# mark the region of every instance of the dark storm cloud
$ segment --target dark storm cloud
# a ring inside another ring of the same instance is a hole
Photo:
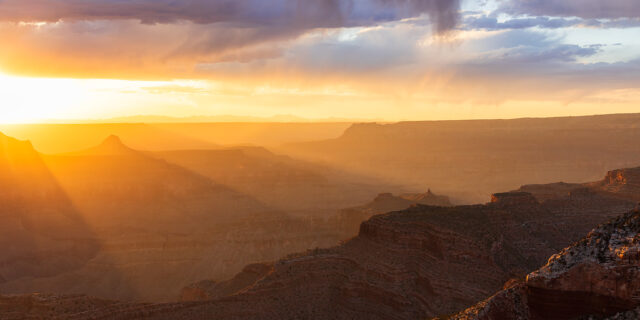
[[[446,31],[455,26],[460,5],[459,0],[273,0],[269,1],[265,0],[0,0],[0,21],[24,22],[98,20],[121,20],[134,19],[146,24],[171,23],[179,21],[188,21],[200,24],[224,23],[239,26],[270,27],[282,27],[302,29],[319,28],[331,28],[368,25],[418,16],[424,14],[429,15],[439,31]]]
[[[522,14],[538,16],[553,16],[578,17],[588,19],[597,19],[604,18],[608,19],[629,18],[636,18],[640,17],[640,6],[637,0],[509,0],[503,2],[502,11],[512,14]]]
[[[406,17],[415,16],[415,13],[428,13],[439,31],[449,30],[455,27],[458,19],[458,13],[460,6],[460,0],[375,0],[371,3],[374,3],[374,7],[380,7],[380,4],[385,5],[381,8],[387,7],[386,10],[390,8],[400,8],[406,11],[402,14]]]
[[[20,74],[110,77],[115,75],[135,78],[184,76],[193,73],[196,65],[203,63],[240,62],[277,58],[297,39],[318,29],[339,29],[347,27],[379,26],[384,23],[419,17],[433,26],[434,33],[445,34],[456,26],[461,0],[0,0],[0,38],[5,44],[0,50],[0,67]],[[429,33],[429,29],[421,29],[422,34]],[[57,22],[43,24],[38,22]]]

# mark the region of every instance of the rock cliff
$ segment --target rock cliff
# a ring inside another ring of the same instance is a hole
[[[354,124],[337,139],[291,144],[284,148],[289,154],[315,161],[321,161],[351,172],[357,172],[412,186],[421,185],[428,181],[430,186],[465,203],[477,203],[483,201],[493,192],[501,190],[510,190],[525,183],[543,183],[555,181],[588,181],[596,179],[600,173],[608,170],[638,165],[638,158],[640,133],[637,129],[639,115],[610,115],[602,116],[537,119],[442,121],[404,122],[384,124]]]
[[[418,204],[436,206],[450,206],[452,205],[447,196],[433,194],[430,189],[425,193],[412,193],[396,196],[390,193],[381,193],[372,201],[364,205],[341,210],[337,217],[337,221],[333,221],[334,228],[344,235],[345,239],[355,236],[358,232],[361,223],[367,220],[373,216],[379,214],[406,209],[413,205]]]
[[[596,319],[607,317],[614,319],[634,319],[636,313],[633,309],[640,305],[640,211],[635,210],[594,229],[588,236],[551,257],[546,265],[528,275],[525,282],[500,292],[489,299],[454,316],[450,319],[480,319],[484,320],[495,319],[575,319],[581,317]]]
[[[550,256],[580,239],[597,225],[631,210],[637,205],[630,194],[602,190],[602,181],[591,185],[536,187],[546,198],[522,191],[493,195],[492,201],[484,205],[445,207],[414,205],[407,209],[375,216],[362,224],[358,236],[341,245],[327,249],[315,249],[288,256],[262,269],[267,272],[244,272],[228,282],[200,284],[206,290],[187,292],[182,298],[199,301],[137,306],[111,310],[105,318],[122,319],[144,318],[153,319],[404,319],[428,318],[458,312],[500,291],[504,283],[513,278],[523,278],[547,262]],[[551,295],[551,300],[544,300],[544,294],[531,295],[532,287],[515,282],[499,293],[503,309],[494,308],[499,316],[520,310],[525,317],[527,311],[521,307],[537,300],[536,312],[553,306],[561,297]],[[599,251],[585,251],[579,254],[592,259],[615,259],[629,259],[635,239],[629,239],[630,232],[618,232],[619,236],[608,238],[595,235],[585,243],[585,248],[600,243]],[[621,292],[610,312],[617,312],[634,305],[625,304],[635,296],[624,292],[613,279],[597,293]],[[622,230],[635,228],[633,214],[613,225]],[[549,274],[565,273],[572,275],[576,267],[565,269],[553,267],[558,263],[552,258]],[[545,275],[542,282],[546,286],[546,279],[559,288],[574,288]],[[619,272],[630,271],[621,265]],[[85,315],[98,314],[108,313],[97,311]]]
[[[601,182],[593,184],[592,187],[611,195],[622,197],[630,198],[636,201],[640,201],[640,168],[630,168],[628,169],[619,169],[608,172],[606,178]]]
[[[338,247],[313,250],[279,260],[269,274],[237,294],[201,303],[186,312],[182,310],[150,317],[155,318],[187,317],[202,318],[211,315],[233,319],[286,319],[303,318],[326,319],[405,319],[426,318],[455,312],[500,290],[504,282],[515,277],[522,277],[544,263],[548,257],[584,235],[592,226],[628,210],[635,205],[631,202],[610,198],[595,194],[587,200],[566,196],[540,203],[529,194],[515,193],[494,196],[499,199],[511,199],[476,206],[436,207],[417,205],[405,210],[376,216],[362,224],[358,236]]]
[[[180,300],[184,301],[202,301],[211,300],[239,293],[244,290],[252,286],[259,280],[263,278],[273,271],[273,265],[268,263],[255,263],[247,266],[233,278],[229,280],[220,282],[208,280],[201,281],[185,287],[182,291]]]
[[[43,277],[78,269],[96,254],[99,246],[93,239],[93,233],[79,214],[44,162],[41,156],[28,141],[20,141],[6,136],[0,133],[0,285],[24,277]]]
[[[28,143],[7,139],[7,161],[0,157],[0,163],[15,164],[10,170],[1,167],[0,175],[17,172],[9,178],[0,180],[3,190],[21,190],[6,198],[14,201],[1,203],[6,192],[0,194],[0,215],[0,276],[5,280],[0,283],[0,293],[25,293],[88,294],[108,299],[147,301],[174,301],[181,289],[191,283],[204,279],[224,280],[230,278],[251,262],[274,260],[289,253],[337,244],[339,239],[335,233],[270,207],[252,197],[182,167],[129,148],[118,137],[110,136],[100,146],[71,154],[40,156]]]

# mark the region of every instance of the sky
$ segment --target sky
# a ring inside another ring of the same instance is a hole
[[[0,123],[40,122],[54,120],[104,119],[140,115],[159,115],[177,117],[228,115],[263,117],[290,115],[311,119],[341,118],[398,120],[422,120],[538,117],[640,112],[640,7],[635,0],[217,0],[0,0]]]

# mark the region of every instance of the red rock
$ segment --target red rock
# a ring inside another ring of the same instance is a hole
[[[595,192],[572,198],[567,192],[551,196],[542,201],[523,193],[497,196],[498,201],[482,205],[450,207],[438,207],[417,205],[405,210],[375,216],[361,225],[360,235],[342,245],[327,249],[317,249],[289,256],[274,263],[273,270],[250,285],[228,296],[207,301],[135,306],[124,310],[109,309],[109,318],[118,319],[146,318],[151,319],[419,319],[457,312],[501,290],[505,282],[515,277],[523,277],[542,265],[552,254],[583,237],[595,225],[630,210],[636,202],[626,200],[627,194],[616,195],[588,185]],[[530,293],[536,288],[525,284],[510,287],[498,295],[502,298],[487,302],[485,306],[494,306],[487,315],[502,319],[513,312],[519,317],[533,316],[558,302],[558,296],[551,295],[551,301]],[[628,260],[630,250],[622,250],[614,254]],[[606,284],[597,293],[606,293],[617,287]],[[605,237],[592,237],[594,244],[603,243]],[[537,308],[528,311],[521,307],[537,304]],[[86,319],[93,314],[107,314],[101,311],[88,313]],[[624,302],[624,294],[613,298]],[[519,300],[509,299],[511,295],[519,296]],[[574,271],[557,270],[568,274]],[[567,307],[565,314],[573,311]]]
[[[627,313],[632,317],[635,313],[634,309],[640,305],[640,211],[635,210],[595,229],[585,238],[550,258],[546,265],[528,275],[525,282],[511,289],[503,290],[489,299],[453,317],[452,319],[480,319],[484,320],[495,319],[572,319],[590,316],[624,318]]]

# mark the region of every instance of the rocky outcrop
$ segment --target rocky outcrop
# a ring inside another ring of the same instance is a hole
[[[430,189],[425,193],[409,193],[396,196],[391,193],[381,193],[371,202],[361,206],[344,209],[340,211],[337,217],[337,221],[333,222],[337,231],[338,229],[345,239],[356,235],[360,227],[361,223],[367,220],[375,215],[395,211],[406,209],[413,205],[417,204],[446,207],[452,205],[447,196],[433,194]]]
[[[536,199],[531,193],[523,192],[509,192],[505,193],[496,193],[491,196],[491,204],[510,206],[516,206],[521,205],[525,206],[530,205],[534,205],[538,203]]]
[[[593,316],[584,317],[585,320],[633,320],[640,319],[640,308],[636,308],[636,309],[626,311],[618,313],[612,316],[605,317]]]
[[[526,284],[530,293],[530,304],[538,314],[552,316],[559,312],[572,316],[601,313],[605,315],[632,308],[640,305],[640,211],[634,211],[597,228],[583,240],[553,256],[545,266],[527,276]],[[565,307],[570,310],[563,312]]]
[[[565,197],[577,189],[584,188],[584,184],[573,183],[557,182],[559,183],[523,185],[516,191],[531,193],[539,202],[543,202],[549,200]]]
[[[183,301],[205,301],[232,295],[240,292],[250,287],[273,271],[273,265],[265,263],[259,263],[246,266],[243,270],[232,279],[218,283],[211,280],[206,280],[195,283],[186,287],[182,290],[180,300]]]
[[[607,175],[603,181],[591,185],[592,188],[596,188],[601,192],[616,196],[631,198],[636,201],[640,201],[640,168],[630,168],[628,169],[623,169],[613,170],[607,173]]]
[[[533,194],[538,201],[544,201],[561,198],[568,196],[589,198],[596,194],[608,197],[623,199],[636,202],[640,202],[640,168],[628,168],[609,171],[603,179],[598,181],[586,183],[558,183],[534,185],[524,185],[517,192],[527,192]]]
[[[528,305],[528,299],[526,287],[521,283],[517,283],[516,285],[505,288],[490,298],[475,305],[459,313],[452,315],[440,316],[433,319],[434,320],[522,320],[531,319],[532,315]]]
[[[524,283],[500,292],[491,298],[453,317],[453,319],[573,319],[581,317],[594,318],[611,317],[621,319],[635,314],[634,308],[640,306],[640,211],[635,210],[595,229],[585,238],[551,257],[546,265],[528,275]]]
[[[448,196],[434,194],[430,189],[425,193],[409,193],[400,195],[400,198],[406,199],[414,202],[418,204],[437,206],[451,206],[452,204]]]

